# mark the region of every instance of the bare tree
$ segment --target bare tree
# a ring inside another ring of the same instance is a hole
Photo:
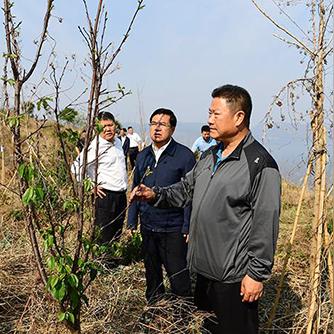
[[[62,68],[57,68],[52,61],[48,62],[48,84],[53,86],[53,96],[40,96],[36,103],[37,110],[44,110],[46,114],[53,115],[52,121],[47,126],[47,119],[36,121],[37,126],[34,130],[22,131],[22,117],[34,109],[34,103],[29,107],[22,99],[23,89],[37,68],[44,43],[49,36],[48,31],[54,0],[46,0],[47,7],[45,11],[43,24],[34,59],[29,69],[23,69],[23,52],[19,39],[21,22],[17,22],[13,11],[13,3],[9,0],[4,0],[4,22],[6,38],[6,48],[4,73],[5,121],[12,133],[14,149],[14,162],[18,177],[18,190],[11,188],[12,192],[19,197],[23,205],[27,227],[40,277],[43,284],[59,304],[60,308],[59,320],[64,322],[74,332],[81,333],[81,322],[80,318],[82,306],[89,301],[85,292],[95,278],[99,270],[97,259],[105,250],[96,243],[94,204],[91,200],[91,190],[92,184],[86,177],[88,146],[93,135],[99,132],[99,128],[95,121],[98,112],[118,101],[130,93],[119,83],[115,89],[110,89],[104,85],[104,78],[115,71],[114,63],[126,42],[139,11],[144,7],[143,0],[138,0],[127,28],[118,46],[113,50],[111,41],[106,40],[108,13],[102,0],[97,1],[96,14],[91,16],[86,0],[83,1],[88,27],[78,27],[87,44],[91,68],[89,89],[83,93],[71,103],[62,108],[62,89],[69,64],[68,59]],[[87,139],[84,146],[83,165],[79,182],[73,178],[70,167],[73,159],[73,149],[79,134],[70,126],[65,126],[76,120],[77,112],[73,106],[78,99],[83,97],[87,92],[88,96],[86,103],[87,117],[86,127]],[[45,126],[51,127],[56,134],[57,140],[46,157],[41,155],[38,149]],[[14,92],[11,99],[11,87]]]
[[[287,100],[286,109],[290,107],[291,113],[297,113],[296,106],[297,95],[296,91],[298,87],[307,92],[311,100],[311,108],[308,113],[312,137],[312,146],[309,155],[309,161],[291,239],[288,243],[284,266],[275,301],[268,322],[268,327],[271,327],[280,297],[286,268],[293,244],[296,226],[298,222],[300,208],[304,194],[304,190],[307,183],[307,179],[312,169],[314,174],[314,194],[312,232],[310,255],[310,292],[307,321],[305,325],[307,334],[321,332],[321,318],[322,300],[324,285],[320,283],[324,280],[329,280],[329,292],[332,308],[332,315],[334,310],[333,267],[333,235],[330,235],[327,222],[327,191],[326,168],[328,160],[328,150],[325,125],[326,118],[325,99],[329,97],[326,93],[326,84],[325,80],[328,69],[327,65],[328,57],[333,50],[331,45],[332,37],[332,32],[329,26],[333,12],[333,2],[323,0],[312,0],[301,3],[297,1],[272,1],[278,8],[283,17],[291,24],[294,29],[288,29],[259,6],[258,1],[252,0],[255,6],[283,35],[277,37],[289,45],[296,47],[306,65],[304,77],[292,80],[279,91],[275,98],[267,115],[267,126],[272,127],[274,122],[272,112],[278,105],[282,110],[284,94]],[[286,8],[292,4],[305,6],[306,11],[310,11],[310,29],[306,32],[289,14]]]

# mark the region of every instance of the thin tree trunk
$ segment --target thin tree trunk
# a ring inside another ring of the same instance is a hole
[[[288,263],[290,258],[296,232],[297,226],[299,221],[301,209],[305,193],[307,186],[307,184],[311,170],[313,159],[313,157],[310,157],[307,168],[306,174],[305,174],[301,191],[298,204],[295,218],[292,230],[290,239],[286,249],[286,254],[284,260],[279,282],[278,285],[277,291],[274,302],[270,311],[269,317],[266,326],[269,330],[272,326],[272,323],[275,317],[277,309],[280,299],[283,287],[284,280]]]

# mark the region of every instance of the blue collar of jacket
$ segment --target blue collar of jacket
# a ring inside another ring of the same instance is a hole
[[[234,150],[227,158],[226,156],[226,160],[240,160],[240,157],[243,150],[244,146],[249,144],[253,139],[253,137],[250,130]],[[224,146],[223,142],[220,142],[220,143],[213,147],[211,152],[212,152],[215,166],[216,165],[218,160],[218,154],[223,152],[224,148]]]

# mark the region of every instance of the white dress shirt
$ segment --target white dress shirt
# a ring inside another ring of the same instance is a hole
[[[156,162],[155,164],[155,168],[159,160],[161,155],[166,148],[167,148],[171,141],[171,137],[170,140],[166,144],[161,147],[160,148],[156,147],[154,143],[152,143],[152,147],[155,157]]]
[[[142,140],[140,136],[136,133],[130,134],[128,132],[127,136],[130,140],[130,148],[138,147],[142,142]]]
[[[95,180],[96,161],[98,161],[97,178],[97,185],[102,187],[104,189],[114,191],[125,191],[127,187],[127,174],[124,155],[121,140],[115,137],[114,141],[110,142],[104,139],[100,135],[99,139],[98,156],[96,154],[96,136],[88,147],[87,160],[87,167],[86,174],[93,182]],[[76,176],[78,180],[80,180],[83,157],[83,150],[74,162],[71,168],[72,171]]]

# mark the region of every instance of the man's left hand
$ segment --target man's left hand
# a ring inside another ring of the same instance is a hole
[[[242,302],[252,302],[256,301],[262,296],[263,292],[263,283],[257,281],[246,275],[243,279],[241,283],[241,288],[240,295],[243,296]]]

